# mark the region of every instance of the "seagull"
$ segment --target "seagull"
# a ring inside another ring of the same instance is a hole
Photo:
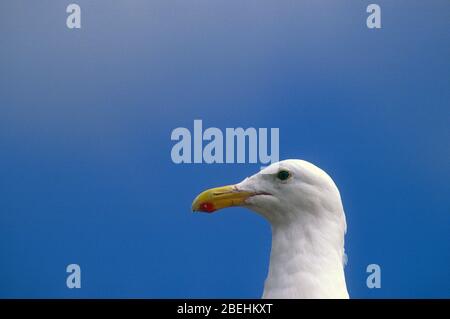
[[[259,214],[270,222],[272,233],[272,241],[268,274],[264,284],[263,299],[301,299],[305,298],[318,299],[348,299],[349,295],[347,290],[344,271],[346,260],[344,241],[346,230],[346,219],[339,191],[331,177],[320,168],[304,160],[290,159],[272,164],[251,177],[246,178],[238,184],[209,189],[199,194],[192,203],[192,211],[211,213],[224,208],[235,206],[243,206]]]

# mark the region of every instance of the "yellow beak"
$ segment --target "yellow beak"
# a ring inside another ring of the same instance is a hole
[[[238,190],[235,185],[230,185],[221,187],[209,189],[199,194],[195,199],[192,204],[192,210],[211,213],[217,210],[228,207],[236,206],[240,206],[244,204],[246,199],[255,194],[254,193],[245,191]]]

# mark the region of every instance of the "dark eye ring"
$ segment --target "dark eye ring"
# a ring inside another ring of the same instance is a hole
[[[283,181],[288,179],[291,175],[292,174],[288,171],[286,170],[282,170],[277,173],[277,178]]]

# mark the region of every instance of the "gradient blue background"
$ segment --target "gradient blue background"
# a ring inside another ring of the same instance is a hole
[[[369,30],[366,26],[366,7],[372,1],[243,1],[239,0],[119,1],[76,1],[82,8],[82,30],[69,30],[66,26],[66,1],[7,1],[0,1],[0,297],[260,297],[267,270],[270,246],[270,225],[254,213],[236,207],[213,215],[191,214],[189,205],[196,194],[204,188],[236,182],[258,171],[260,164],[176,165],[171,160],[171,131],[177,127],[193,128],[193,119],[202,119],[205,127],[280,127],[280,158],[302,158],[313,162],[330,173],[341,190],[348,221],[346,248],[349,259],[346,274],[351,297],[450,297],[450,198],[449,193],[450,1],[373,1],[382,7],[382,30]],[[82,267],[82,289],[66,288],[66,266],[74,262]],[[382,267],[382,289],[366,288],[366,265],[376,263]]]

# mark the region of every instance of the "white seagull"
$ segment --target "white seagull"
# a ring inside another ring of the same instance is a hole
[[[223,208],[234,206],[244,206],[260,214],[270,222],[272,229],[272,244],[269,269],[262,298],[349,298],[345,280],[344,267],[346,260],[344,249],[344,238],[346,231],[346,220],[339,191],[335,184],[328,174],[313,164],[302,160],[285,160],[273,164],[254,175],[237,184],[207,190],[198,195],[192,204],[192,210],[210,213]]]

